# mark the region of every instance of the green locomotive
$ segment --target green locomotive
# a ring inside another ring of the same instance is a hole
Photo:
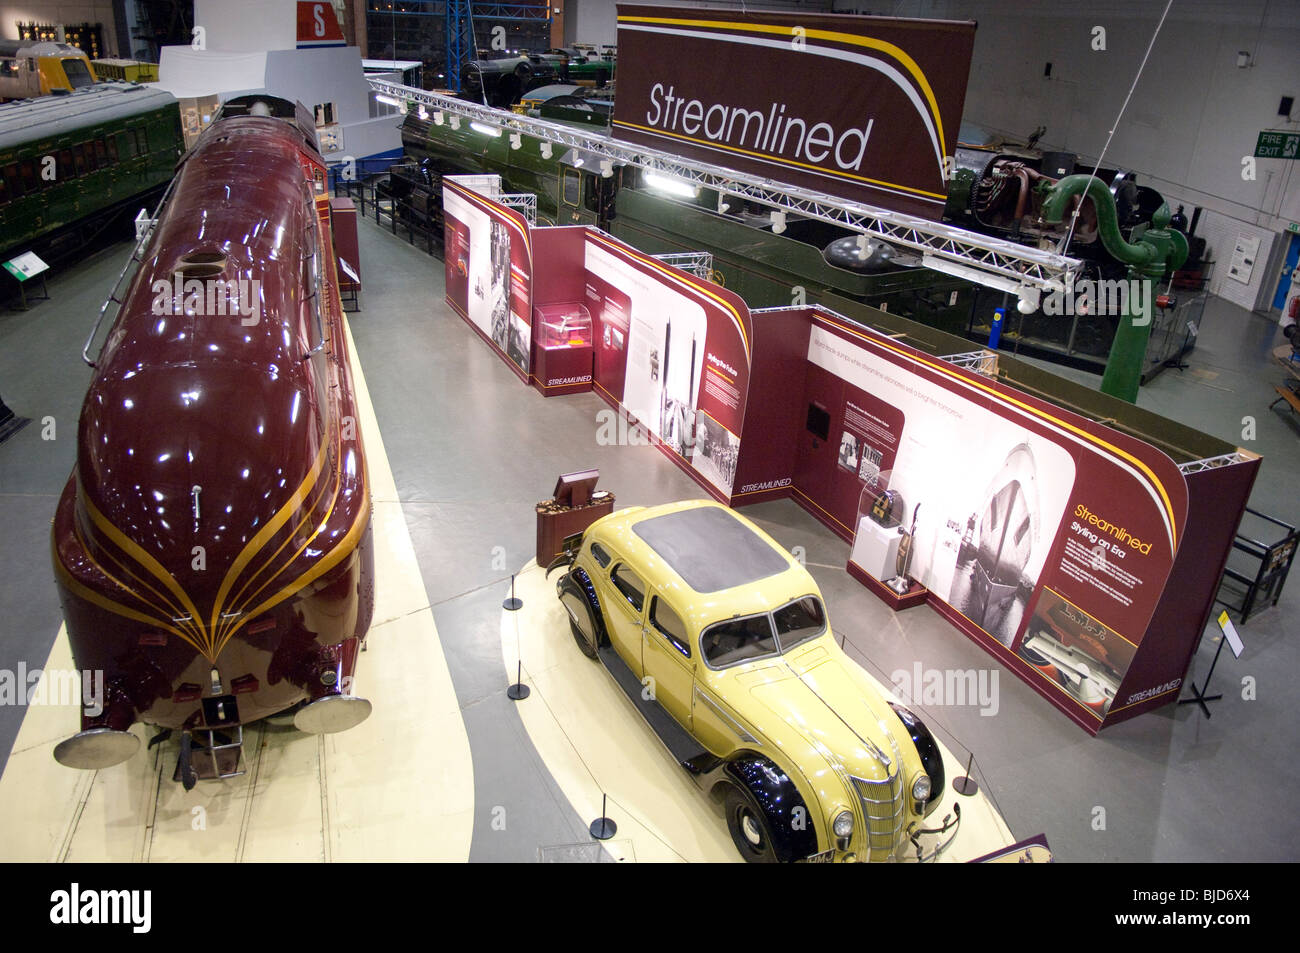
[[[143,204],[150,207],[172,177],[183,143],[178,103],[169,93],[148,87],[118,83],[103,83],[67,94],[42,97],[0,105],[0,260],[30,249],[50,261],[76,252],[109,227],[133,215]]]
[[[767,211],[705,189],[690,197],[665,194],[638,169],[610,168],[605,176],[597,159],[557,146],[542,149],[540,140],[522,134],[519,149],[512,148],[509,135],[494,135],[483,126],[426,112],[427,119],[412,110],[403,124],[404,151],[432,174],[487,173],[500,175],[506,191],[536,193],[539,224],[598,226],[646,253],[707,252],[713,255],[714,281],[738,293],[753,308],[821,303],[855,320],[879,324],[879,316],[867,308],[881,309],[958,335],[966,332],[976,289],[970,282],[918,267],[919,257],[872,242],[859,254],[823,254],[834,242],[857,241],[848,231],[818,221],[790,218],[781,234],[775,231]],[[436,190],[436,174],[428,177]]]

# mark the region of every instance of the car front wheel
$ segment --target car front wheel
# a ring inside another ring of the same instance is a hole
[[[752,863],[776,863],[777,859],[767,819],[762,812],[745,793],[734,786],[728,790],[725,803],[729,830],[737,849],[745,860]]]

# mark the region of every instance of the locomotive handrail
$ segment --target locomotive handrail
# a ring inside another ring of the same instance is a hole
[[[305,184],[305,188],[311,233],[311,254],[303,260],[308,262],[312,277],[312,288],[310,296],[318,330],[318,343],[303,355],[302,360],[306,360],[322,350],[325,344],[325,338],[321,305],[321,298],[323,287],[322,275],[319,265],[319,224],[314,196],[310,184]]]
[[[169,183],[155,209],[147,227],[139,237],[133,248],[131,256],[124,266],[110,292],[109,296],[101,306],[99,313],[83,348],[82,355],[84,363],[93,368],[97,366],[96,361],[102,353],[102,345],[94,360],[90,356],[89,351],[105,317],[110,304],[115,303],[120,307],[124,302],[116,297],[123,280],[133,263],[140,263],[144,260],[140,256],[152,236],[162,210],[172,192],[179,177],[179,171]]]
[[[689,161],[671,153],[614,139],[610,135],[511,112],[378,79],[367,79],[371,89],[432,112],[433,122],[440,123],[445,113],[585,152],[607,170],[618,163],[683,179],[692,184],[835,225],[922,252],[929,260],[927,265],[994,288],[1032,298],[1034,292],[1057,292],[1071,289],[1084,263],[1056,251],[1049,251],[962,229],[955,226],[816,192],[771,179],[707,163]]]

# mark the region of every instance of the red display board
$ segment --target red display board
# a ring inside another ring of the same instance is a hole
[[[975,34],[975,23],[823,14],[618,5],[618,91],[612,128],[613,136],[703,162],[743,171],[814,190],[934,219],[941,218],[964,102]]]
[[[1185,476],[1165,454],[1142,441],[816,308],[767,309],[753,316],[737,295],[664,264],[593,228],[531,228],[517,214],[449,181],[447,188],[447,300],[526,379],[550,394],[589,367],[593,389],[620,412],[620,429],[608,438],[655,445],[711,495],[731,505],[789,496],[853,546],[847,571],[879,593],[902,566],[915,584],[905,598],[928,603],[1089,732],[1175,699],[1210,610],[1219,577],[1259,462],[1257,458]],[[503,347],[495,331],[507,301],[510,320],[586,310],[592,331],[555,387],[549,355],[538,358],[539,326],[510,327]]]
[[[445,176],[443,182],[446,295],[449,303],[507,362],[524,381],[529,381],[532,341],[532,244],[528,222],[520,213],[500,205],[455,180],[455,176]]]

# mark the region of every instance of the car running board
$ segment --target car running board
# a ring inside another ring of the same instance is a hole
[[[657,702],[643,697],[644,686],[610,644],[599,647],[598,656],[631,703],[635,706],[675,760],[693,775],[699,775],[716,766],[718,759],[706,750]]]

